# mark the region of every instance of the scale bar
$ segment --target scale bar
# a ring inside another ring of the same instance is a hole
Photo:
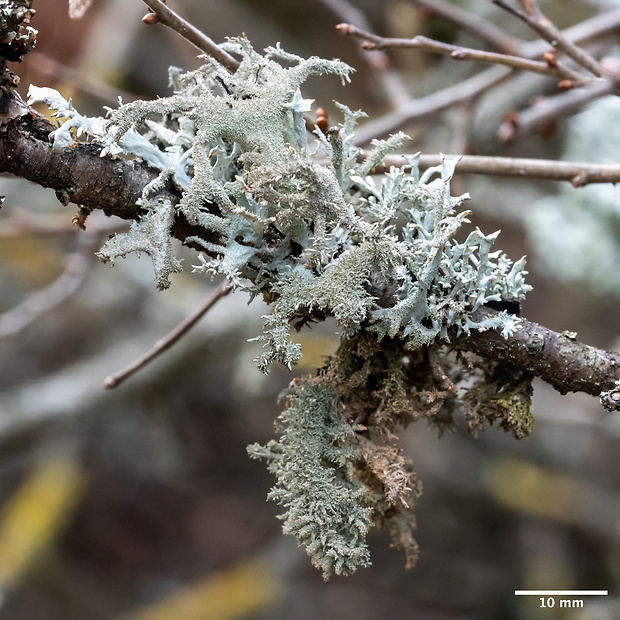
[[[608,590],[515,590],[515,596],[522,596],[533,595],[544,596],[608,596]]]

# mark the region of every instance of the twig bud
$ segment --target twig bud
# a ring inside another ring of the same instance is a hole
[[[504,112],[502,122],[498,129],[497,136],[500,142],[506,143],[515,139],[518,132],[518,114],[515,110],[511,109]]]
[[[149,12],[142,18],[143,23],[147,25],[154,25],[160,22],[160,18],[153,10],[149,8]],[[161,0],[165,5],[167,0]]]
[[[153,25],[159,23],[159,17],[153,12],[148,12],[142,19],[143,23],[147,25]]]
[[[329,122],[327,113],[322,107],[318,107],[316,111],[316,125],[325,135],[329,129]]]
[[[575,85],[574,81],[569,79],[564,79],[566,80],[561,80],[558,84],[558,88],[561,90],[568,90],[573,89]]]

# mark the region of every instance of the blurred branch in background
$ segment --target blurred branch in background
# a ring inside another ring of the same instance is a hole
[[[380,138],[389,133],[413,124],[422,122],[444,111],[467,102],[473,103],[483,95],[515,76],[515,71],[510,67],[503,66],[490,68],[447,88],[421,98],[411,100],[400,109],[366,123],[356,134],[356,144],[366,144],[374,138]],[[604,37],[612,35],[620,28],[620,10],[607,11],[604,16],[598,15],[566,30],[562,33],[562,40],[570,44],[571,48],[586,44],[594,39],[601,41]],[[557,97],[568,104],[563,105],[562,112],[577,111],[586,101],[602,96],[615,88],[615,82],[606,79],[601,83],[595,81],[591,87],[595,91],[577,99],[570,92]],[[549,51],[549,44],[544,41],[532,41],[521,45],[518,50],[518,56],[525,61],[531,60],[542,56]],[[342,25],[338,28],[344,34],[349,34],[348,27]],[[557,75],[557,64],[555,70],[545,61],[545,66]],[[447,53],[448,48],[442,45],[441,49]],[[519,121],[515,120],[513,125],[518,126]],[[351,32],[358,32],[353,27]]]
[[[85,475],[79,464],[63,455],[62,457],[41,459],[27,472],[26,477],[3,505],[0,511],[0,616],[2,612],[2,597],[10,587],[26,573],[51,546],[63,527],[67,526],[77,505],[82,498],[86,485]]]
[[[51,310],[64,302],[77,291],[84,281],[95,259],[95,250],[101,245],[102,235],[97,231],[77,235],[77,247],[75,251],[65,256],[63,273],[51,284],[42,289],[29,294],[22,302],[12,309],[0,314],[0,338],[14,335]]]
[[[418,155],[421,169],[425,170],[440,164],[443,158],[453,158],[458,159],[455,169],[455,174],[476,174],[503,177],[542,179],[557,181],[568,181],[575,187],[581,187],[593,183],[620,183],[620,164],[605,164],[585,162],[559,161],[491,156],[435,154],[424,153]],[[416,157],[416,155],[393,155],[385,156],[384,161],[385,167],[394,166],[398,167],[406,164],[406,157]],[[378,173],[385,168],[378,167],[375,171]]]
[[[203,581],[187,587],[165,599],[124,615],[124,620],[229,620],[251,616],[272,605],[279,598],[279,582],[275,568],[265,561],[251,559],[241,564],[208,577]]]

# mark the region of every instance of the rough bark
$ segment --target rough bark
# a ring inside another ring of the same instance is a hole
[[[507,339],[495,330],[481,331],[472,331],[470,335],[456,339],[457,346],[539,377],[551,385],[562,394],[573,391],[583,392],[597,396],[603,391],[612,389],[620,378],[620,353],[602,350],[579,342],[568,332],[558,333],[536,323],[523,319],[519,330]],[[495,312],[484,307],[473,314],[476,319]]]

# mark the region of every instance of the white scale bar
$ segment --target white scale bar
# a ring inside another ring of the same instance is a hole
[[[597,595],[604,596],[608,595],[608,590],[515,590],[515,595],[518,596],[532,595],[545,596],[588,596]]]

